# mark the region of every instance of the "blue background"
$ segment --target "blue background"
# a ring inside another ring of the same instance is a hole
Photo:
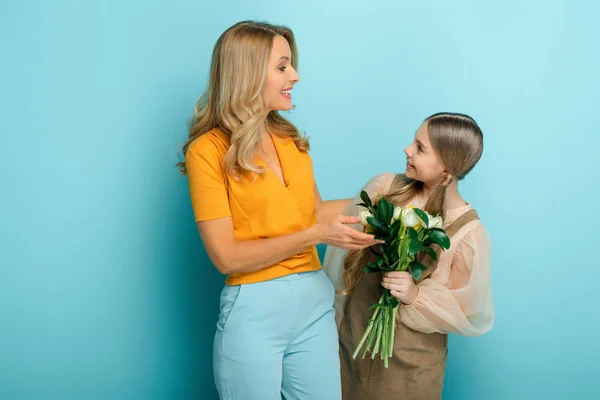
[[[324,198],[351,197],[369,177],[384,171],[402,172],[405,159],[402,151],[425,116],[442,110],[471,113],[486,134],[483,160],[461,186],[463,196],[477,208],[494,241],[493,285],[497,319],[491,333],[477,339],[452,337],[444,399],[600,399],[597,292],[597,213],[599,132],[600,6],[593,1],[355,1],[156,1],[1,0],[0,5],[0,194],[0,399],[215,399],[211,362],[219,292],[224,280],[208,261],[194,224],[185,178],[179,177],[175,167],[193,105],[206,85],[210,54],[217,37],[230,25],[242,19],[258,19],[289,25],[295,31],[300,51],[300,82],[294,92],[295,109],[288,117],[310,135],[317,182]]]

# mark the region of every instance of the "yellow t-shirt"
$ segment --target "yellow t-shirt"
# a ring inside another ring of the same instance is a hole
[[[299,151],[292,139],[271,135],[281,163],[285,184],[267,167],[264,175],[258,175],[255,180],[247,175],[241,180],[237,180],[225,172],[223,164],[224,157],[230,145],[229,136],[218,129],[214,129],[195,140],[188,149],[186,155],[186,166],[193,210],[196,222],[228,217],[232,217],[236,241],[242,241],[271,238],[285,235],[306,229],[316,224],[316,206],[314,194],[314,180],[312,162],[308,153]],[[295,273],[319,270],[321,266],[316,247],[312,246],[289,258],[269,267],[254,272],[229,274],[226,280],[226,284],[233,285],[261,282]],[[256,164],[264,167],[265,163],[257,157]]]

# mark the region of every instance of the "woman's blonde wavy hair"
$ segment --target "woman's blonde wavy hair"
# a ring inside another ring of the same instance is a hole
[[[296,127],[276,111],[269,111],[261,93],[267,77],[267,69],[274,38],[279,35],[286,39],[290,47],[292,58],[291,63],[295,70],[298,64],[297,48],[292,30],[286,27],[253,21],[242,21],[230,27],[218,39],[213,51],[208,87],[197,103],[190,125],[189,137],[183,148],[184,156],[193,140],[217,127],[230,138],[230,147],[224,159],[224,170],[236,178],[247,172],[263,174],[265,169],[254,164],[254,156],[258,148],[261,135],[267,132],[292,139],[300,151],[309,151],[308,139],[300,133]],[[182,174],[186,174],[185,161],[178,164]]]
[[[462,180],[474,167],[481,157],[483,150],[483,133],[474,119],[467,115],[455,113],[438,113],[428,117],[425,121],[432,146],[449,176],[456,180]],[[363,268],[369,261],[371,254],[368,249],[349,251],[344,261],[344,278],[347,289],[339,293],[346,294],[351,293],[364,273]],[[409,178],[404,175],[399,175],[393,181],[387,194],[383,197],[397,206],[406,206],[423,188],[423,183]],[[447,185],[441,183],[436,188],[426,203],[424,209],[431,214],[444,216],[444,203]]]

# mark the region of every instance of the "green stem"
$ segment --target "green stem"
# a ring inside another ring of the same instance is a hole
[[[399,271],[405,271],[407,270],[410,263],[410,261],[409,260],[405,260],[401,263]]]
[[[386,346],[386,324],[388,311],[386,307],[386,311],[382,314],[381,319],[382,327],[381,331],[380,348],[380,358],[383,359],[383,354],[385,350]]]
[[[390,338],[390,345],[388,354],[390,358],[391,357],[393,356],[394,343],[396,326],[396,318],[398,310],[398,306],[397,306],[392,309],[392,313],[390,323],[390,329],[391,333]]]
[[[367,342],[367,347],[366,345],[365,350],[362,357],[364,359],[367,353],[370,352],[375,343],[376,339],[377,329],[373,329],[371,332]],[[379,322],[379,318],[382,316],[378,316],[378,318],[374,323],[374,327],[378,327],[377,326]]]
[[[374,348],[372,354],[371,359],[374,359],[379,350],[380,343],[381,339],[381,333],[383,324],[381,318],[378,321],[376,340]]]
[[[375,343],[377,334],[377,327],[379,323],[381,317],[380,313],[377,318],[374,322],[373,328],[371,332],[367,341],[367,343],[362,359],[363,357],[363,360],[367,353],[371,351]]]
[[[353,359],[355,359],[363,345],[365,341],[371,332],[374,324],[374,320],[370,320],[369,319],[368,326],[359,343],[353,354]]]
[[[353,355],[353,359],[355,359],[372,329],[378,314],[381,307],[377,307],[374,312],[371,318],[368,322],[368,326],[355,351]],[[382,304],[383,300],[383,296],[382,296],[377,304]]]
[[[380,353],[381,355],[381,359],[387,358],[387,354],[389,346],[389,325],[390,309],[386,308],[385,316],[383,320],[382,344],[382,349]]]

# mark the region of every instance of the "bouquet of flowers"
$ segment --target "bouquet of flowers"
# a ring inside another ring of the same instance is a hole
[[[377,201],[373,202],[365,191],[361,191],[362,203],[357,204],[367,209],[360,211],[361,223],[365,226],[367,231],[374,234],[376,239],[385,241],[379,245],[379,253],[374,251],[377,255],[377,259],[364,266],[365,273],[396,271],[409,271],[415,280],[420,280],[423,270],[428,268],[417,260],[419,254],[423,252],[428,254],[433,260],[437,260],[438,255],[432,245],[436,244],[443,250],[450,248],[450,241],[442,227],[442,218],[438,216],[433,216],[422,210],[411,206],[405,207],[396,207],[382,197]],[[374,310],[367,327],[353,355],[354,360],[366,343],[362,358],[370,351],[372,360],[379,353],[385,367],[388,368],[388,358],[393,355],[394,337],[399,301],[390,294],[389,290],[384,288],[383,294],[377,303],[368,308]]]

